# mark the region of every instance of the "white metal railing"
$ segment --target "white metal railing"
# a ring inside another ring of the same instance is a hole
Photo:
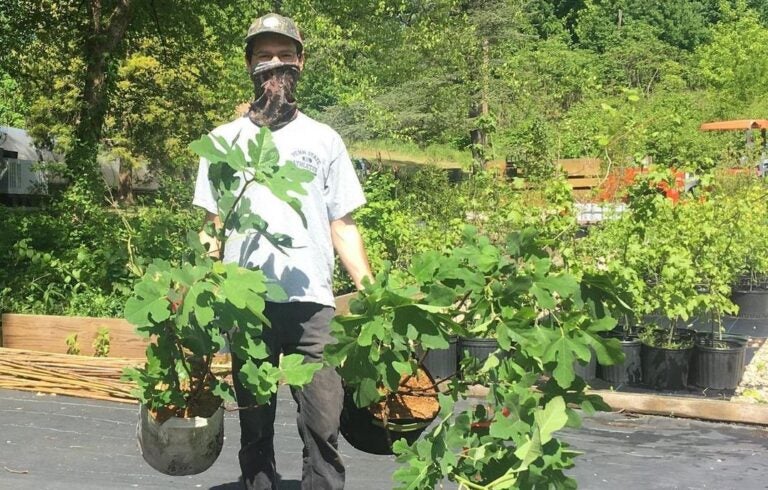
[[[41,187],[45,187],[46,181],[44,173],[38,170],[36,171],[32,169],[33,165],[40,163],[32,160],[25,160],[10,158],[2,158],[3,168],[0,168],[0,192],[8,194],[34,194],[40,191]]]

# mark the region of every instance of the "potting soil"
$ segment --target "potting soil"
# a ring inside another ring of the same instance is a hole
[[[414,376],[403,376],[398,394],[390,393],[385,400],[370,407],[371,413],[380,420],[396,420],[407,419],[428,420],[434,418],[439,410],[439,403],[437,397],[437,391],[434,381],[421,370]]]

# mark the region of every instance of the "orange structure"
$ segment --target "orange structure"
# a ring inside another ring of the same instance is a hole
[[[738,168],[726,169],[727,173],[741,173],[745,171],[751,172],[753,171],[759,176],[765,176],[768,172],[768,155],[766,155],[768,147],[768,141],[766,133],[766,129],[768,129],[768,119],[755,119],[753,120],[730,120],[709,122],[701,124],[700,130],[705,131],[726,131],[741,130],[745,132],[746,144],[748,148],[754,144],[752,133],[753,130],[759,129],[761,133],[763,154],[761,156],[759,164],[754,166],[749,169]]]
[[[723,130],[744,130],[761,129],[763,135],[768,127],[768,119],[758,119],[754,120],[731,120],[710,122],[701,124],[700,130],[704,131]]]

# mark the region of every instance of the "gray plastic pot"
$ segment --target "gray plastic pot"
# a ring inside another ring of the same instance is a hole
[[[216,461],[223,447],[224,426],[223,419],[224,410],[222,406],[209,418],[196,417],[192,418],[172,417],[161,424],[156,421],[145,406],[141,404],[137,432],[137,437],[141,453],[144,459],[152,468],[166,475],[177,476],[198,474],[206,470]]]
[[[581,377],[584,381],[588,382],[597,378],[597,365],[596,354],[593,349],[589,346],[590,354],[590,359],[588,362],[578,359],[574,361],[573,368],[576,375]]]
[[[459,359],[463,359],[465,357],[465,353],[472,357],[476,358],[479,362],[483,362],[494,352],[500,348],[495,338],[466,338],[460,337],[458,346],[459,350]]]

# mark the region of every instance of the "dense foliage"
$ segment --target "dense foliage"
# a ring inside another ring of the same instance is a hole
[[[418,255],[406,271],[385,271],[351,303],[351,314],[336,319],[334,334],[338,342],[327,347],[326,357],[338,370],[361,408],[378,401],[387,393],[396,392],[403,376],[415,375],[421,351],[447,348],[450,337],[460,335],[466,338],[495,338],[500,348],[483,363],[471,358],[463,363],[461,380],[450,378],[440,399],[440,421],[413,446],[399,440],[394,447],[403,466],[394,474],[399,488],[432,489],[445,478],[460,483],[461,488],[571,488],[576,484],[562,473],[573,465],[576,453],[552,434],[566,426],[578,427],[581,419],[572,407],[579,406],[589,413],[605,406],[597,396],[585,394],[585,381],[573,373],[577,360],[588,361],[594,352],[604,365],[622,360],[617,339],[606,339],[600,335],[617,325],[605,306],[614,304],[610,282],[598,275],[577,277],[557,266],[537,241],[533,229],[512,233],[498,246],[469,226],[464,232],[460,244],[441,253],[434,251]],[[483,384],[491,387],[484,404],[462,409],[456,403],[466,399],[473,384]]]
[[[587,271],[604,271],[613,276],[619,291],[626,295],[633,308],[634,318],[628,320],[628,326],[644,324],[646,315],[656,315],[671,327],[688,326],[695,317],[712,323],[714,332],[720,332],[722,315],[738,313],[730,298],[733,287],[756,288],[764,287],[767,269],[762,244],[768,222],[768,209],[764,200],[768,189],[764,180],[749,174],[717,174],[703,177],[704,184],[692,192],[680,195],[662,191],[672,177],[669,171],[649,172],[637,180],[629,190],[630,200],[626,210],[590,230],[589,236],[575,243],[574,255],[567,260],[575,268]]]
[[[639,156],[650,156],[662,163],[710,167],[722,154],[726,142],[738,143],[738,136],[713,137],[696,132],[702,120],[759,117],[766,107],[761,95],[768,82],[763,52],[768,4],[762,0],[716,2],[708,0],[647,1],[638,3],[610,0],[584,2],[493,0],[467,2],[459,0],[328,3],[306,0],[239,2],[175,2],[160,9],[143,0],[95,2],[3,0],[0,21],[3,44],[0,73],[0,124],[24,125],[42,142],[54,143],[61,152],[74,152],[83,133],[89,69],[97,56],[103,57],[103,97],[95,111],[103,111],[103,124],[97,130],[101,152],[118,154],[128,169],[146,163],[176,175],[189,175],[191,156],[186,147],[194,136],[233,116],[236,105],[249,99],[249,83],[243,72],[241,41],[250,19],[273,8],[296,18],[307,40],[307,66],[299,91],[304,111],[334,125],[348,140],[388,139],[425,145],[437,143],[464,150],[479,141],[470,134],[474,130],[482,132],[483,154],[536,168],[548,157],[600,156],[622,164]],[[93,41],[109,37],[113,13],[127,14],[125,32],[104,47]]]

